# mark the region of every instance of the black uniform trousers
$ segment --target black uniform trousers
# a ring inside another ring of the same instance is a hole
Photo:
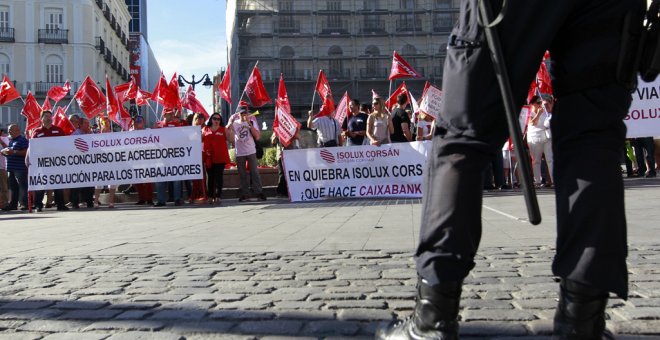
[[[616,82],[614,74],[618,58],[624,14],[634,6],[645,6],[644,1],[597,0],[507,0],[508,8],[504,19],[497,26],[516,105],[521,107],[546,49],[550,51],[553,62],[553,82],[557,99],[551,123],[553,144],[557,213],[557,251],[552,268],[555,275],[591,285],[626,298],[628,293],[626,260],[627,248],[623,187],[620,164],[626,130],[623,120],[631,101],[630,92]],[[427,165],[419,245],[415,257],[418,274],[433,284],[464,279],[474,266],[474,259],[481,239],[482,172],[500,149],[508,135],[501,96],[483,32],[477,22],[477,0],[463,0],[459,20],[450,38],[443,76],[443,104]],[[599,70],[600,81],[579,83],[587,70]],[[492,1],[493,13],[498,13],[502,0]]]

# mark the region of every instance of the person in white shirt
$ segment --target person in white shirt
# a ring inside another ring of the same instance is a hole
[[[227,132],[234,145],[236,158],[237,167],[240,179],[241,191],[239,202],[244,202],[249,198],[250,192],[250,182],[252,187],[252,190],[259,200],[264,201],[267,197],[263,194],[261,181],[257,166],[256,147],[256,142],[260,137],[259,125],[255,117],[249,115],[247,106],[239,106],[236,113],[229,119]],[[246,161],[248,164],[251,181],[248,180],[246,169]]]
[[[537,187],[541,187],[541,170],[542,156],[544,153],[549,172],[549,177],[545,185],[551,186],[553,174],[552,168],[553,164],[552,144],[549,135],[545,131],[549,130],[545,125],[547,119],[549,125],[549,114],[543,105],[543,100],[538,96],[533,96],[530,102],[531,109],[529,111],[527,125],[527,140],[532,161],[532,166],[534,178],[534,182]]]

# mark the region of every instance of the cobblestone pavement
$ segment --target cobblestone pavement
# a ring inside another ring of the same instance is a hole
[[[316,339],[371,338],[375,328],[397,316],[409,315],[413,306],[415,275],[409,252],[375,251],[277,252],[196,254],[169,256],[157,255],[102,256],[7,257],[0,260],[0,339],[286,339],[293,338]],[[491,248],[482,249],[475,269],[467,279],[462,300],[462,338],[533,339],[549,338],[558,287],[549,270],[553,250],[547,247]],[[608,325],[622,339],[660,338],[660,244],[631,247],[630,260],[631,298],[627,301],[611,298]]]

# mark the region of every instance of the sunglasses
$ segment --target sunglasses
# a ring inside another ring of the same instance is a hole
[[[220,121],[222,119],[218,118],[212,118],[212,120],[216,121]]]

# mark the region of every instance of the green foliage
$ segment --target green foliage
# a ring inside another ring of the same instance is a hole
[[[264,156],[260,159],[258,159],[258,166],[266,166],[275,167],[277,166],[276,151],[276,147],[268,147],[264,149]],[[236,162],[235,149],[229,149],[229,154],[231,162]]]

